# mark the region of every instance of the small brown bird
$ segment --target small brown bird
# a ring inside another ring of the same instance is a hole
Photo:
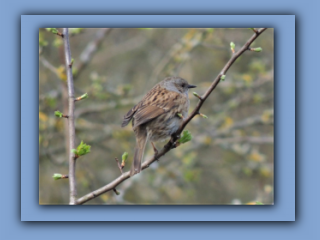
[[[195,88],[196,86],[188,84],[187,81],[179,77],[168,77],[153,87],[143,98],[140,102],[136,105],[125,115],[122,123],[122,127],[126,126],[130,121],[133,118],[132,124],[134,132],[136,136],[136,144],[133,163],[130,174],[132,176],[141,171],[141,164],[147,140],[150,140],[156,154],[158,152],[153,143],[154,142],[164,140],[169,137],[178,130],[183,121],[183,119],[187,117],[189,108],[189,103],[188,94],[189,88]]]

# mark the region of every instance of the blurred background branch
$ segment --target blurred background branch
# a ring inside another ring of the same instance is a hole
[[[94,39],[89,42],[85,48],[81,53],[79,59],[74,67],[76,70],[76,72],[74,74],[74,78],[76,78],[83,70],[91,60],[94,54],[98,49],[102,42],[105,37],[109,34],[112,29],[110,28],[103,28],[96,31]]]

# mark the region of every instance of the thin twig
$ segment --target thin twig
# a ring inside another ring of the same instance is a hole
[[[59,80],[60,78],[60,77],[59,73],[55,67],[47,60],[42,56],[40,56],[39,59],[45,68],[46,67],[48,69],[58,77]]]
[[[117,163],[117,165],[121,173],[122,174],[123,174],[122,167],[117,157],[115,157],[115,159]]]
[[[221,76],[226,74],[228,70],[237,59],[241,55],[247,50],[252,43],[260,34],[266,30],[266,27],[258,30],[254,34],[245,44],[241,49],[234,53],[222,70],[214,80],[209,88],[199,101],[196,107],[186,120],[185,119],[183,123],[176,133],[172,136],[169,142],[154,156],[150,159],[146,161],[142,164],[142,170],[147,168],[155,161],[164,155],[172,149],[175,145],[175,143],[178,138],[188,123],[200,112],[200,108],[211,93],[216,87],[220,81]],[[76,204],[82,204],[102,194],[115,188],[121,183],[130,177],[130,171],[128,171],[123,174],[114,180],[110,183],[92,192],[85,195],[77,200]]]
[[[69,112],[68,116],[69,140],[69,180],[70,196],[70,200],[69,204],[72,205],[76,204],[76,194],[77,196],[76,188],[75,171],[76,159],[74,153],[70,150],[75,148],[75,135],[74,112],[75,105],[74,100],[74,94],[73,77],[72,72],[71,55],[69,39],[68,28],[63,28],[63,36],[65,57],[65,61],[67,77],[69,101]]]
[[[113,190],[116,195],[120,195],[120,193],[115,189],[117,188],[113,188]]]

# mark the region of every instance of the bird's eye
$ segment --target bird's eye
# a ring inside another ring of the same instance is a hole
[[[184,82],[182,85],[183,89],[185,86]]]

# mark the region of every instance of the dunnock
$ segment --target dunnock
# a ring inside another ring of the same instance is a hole
[[[188,84],[187,81],[179,77],[168,77],[153,87],[143,98],[140,102],[136,105],[125,115],[122,123],[122,127],[126,126],[133,118],[132,124],[134,132],[136,136],[136,144],[133,163],[130,174],[132,176],[141,171],[141,164],[147,140],[150,140],[156,154],[157,150],[152,142],[164,140],[169,137],[178,130],[183,121],[187,116],[189,108],[189,103],[188,94],[189,88],[195,88],[196,86]]]

